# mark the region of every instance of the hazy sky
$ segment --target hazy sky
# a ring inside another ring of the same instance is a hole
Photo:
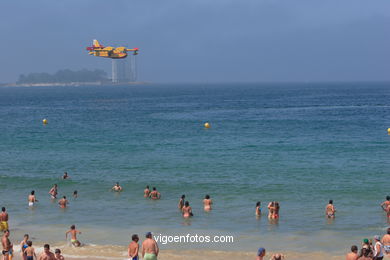
[[[130,47],[139,47],[139,79],[144,81],[159,82],[294,81],[390,80],[390,0],[384,0],[193,0],[19,0],[0,0],[0,82],[11,82],[16,80],[21,73],[38,72],[54,72],[60,69],[91,69],[100,68],[110,72],[111,60],[90,56],[85,49],[95,37],[105,45],[126,44]]]

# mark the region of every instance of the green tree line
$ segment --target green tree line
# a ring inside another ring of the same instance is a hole
[[[17,82],[18,84],[41,83],[61,83],[82,82],[90,82],[107,81],[107,74],[105,71],[97,69],[92,71],[85,69],[78,71],[74,71],[67,69],[64,70],[60,70],[53,74],[45,73],[32,73],[25,75],[21,74]]]

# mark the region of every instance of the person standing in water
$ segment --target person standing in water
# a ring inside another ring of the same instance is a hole
[[[34,206],[35,202],[39,202],[38,201],[35,196],[35,192],[36,191],[32,190],[28,198],[28,206],[30,207]]]
[[[178,205],[179,210],[183,210],[182,209],[184,205],[185,199],[185,195],[183,194],[180,199]]]
[[[139,248],[139,243],[138,245],[139,238],[137,234],[133,234],[135,235],[132,235],[132,242],[129,244],[128,249],[128,255],[130,259],[128,260],[138,260]]]
[[[157,243],[152,237],[152,233],[150,232],[149,231],[146,235],[146,239],[143,241],[142,246],[142,256],[143,260],[157,260],[157,259],[159,252],[159,248]]]
[[[59,204],[61,208],[66,208],[69,203],[67,199],[66,200],[66,196],[63,196],[63,198],[59,200],[58,204]]]
[[[333,200],[329,200],[329,202],[327,206],[326,207],[325,213],[327,218],[335,218],[335,214],[336,210],[333,204]]]
[[[190,206],[188,201],[186,201],[184,207],[182,209],[182,214],[184,218],[188,218],[193,216],[192,209]]]
[[[151,192],[150,193],[149,197],[154,200],[160,199],[161,198],[161,194],[156,190],[156,187],[153,187],[153,191]]]
[[[73,193],[73,197],[75,200],[78,196],[78,192],[76,189]]]
[[[5,207],[2,207],[2,212],[0,214],[0,231],[4,231],[9,229],[8,220],[9,220],[9,216],[7,212]]]
[[[70,175],[69,177],[67,172],[64,172],[64,176],[63,174],[62,179],[66,180],[66,179],[70,178]]]
[[[27,243],[28,247],[25,250],[26,260],[33,260],[35,256],[36,260],[37,258],[35,251],[35,248],[32,247],[32,241],[27,241]]]
[[[81,234],[81,232],[76,229],[75,225],[72,225],[68,231],[66,233],[66,240],[69,233],[71,234],[71,241],[72,245],[76,247],[80,247],[81,245],[81,244],[77,239],[77,234]]]
[[[28,243],[29,235],[27,234],[25,234],[23,239],[20,244],[21,250],[21,255],[23,260],[27,260],[27,257],[26,252],[25,252],[28,247],[27,241]]]
[[[50,194],[52,199],[56,199],[56,197],[58,193],[57,184],[53,184],[55,185],[50,189],[49,194]]]
[[[122,191],[122,187],[120,186],[118,182],[112,187],[112,189],[113,191],[120,192]]]
[[[386,211],[386,210],[390,204],[390,196],[386,196],[386,200],[382,203],[380,204],[382,205],[380,205],[382,209]]]
[[[261,217],[261,203],[259,200],[256,204],[255,215],[259,217],[260,215]]]
[[[147,185],[145,189],[144,190],[144,197],[147,198],[149,197],[150,193],[150,189],[148,185]]]
[[[209,195],[206,195],[204,200],[203,201],[204,209],[205,211],[209,211],[213,208],[211,208],[212,202],[212,200],[211,200]]]

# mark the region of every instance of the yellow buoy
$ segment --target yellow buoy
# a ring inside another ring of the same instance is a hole
[[[387,129],[389,136],[390,134],[390,128]]]
[[[207,121],[204,125],[205,128],[210,128],[211,126]]]
[[[42,121],[45,126],[48,122],[48,120],[47,119],[43,119]]]

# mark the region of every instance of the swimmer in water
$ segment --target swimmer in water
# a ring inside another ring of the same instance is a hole
[[[150,189],[148,185],[147,185],[145,189],[144,190],[144,197],[147,198],[149,197],[150,193]]]
[[[182,209],[184,205],[185,195],[183,194],[180,199],[178,205],[179,210],[183,210]]]
[[[66,196],[63,196],[63,198],[59,200],[58,204],[59,204],[61,208],[66,208],[67,206],[68,203],[69,205],[68,199],[67,201]]]
[[[69,177],[67,172],[64,172],[64,176],[63,174],[62,179],[65,179],[63,180],[70,178],[70,175]]]
[[[327,218],[335,218],[335,212],[336,212],[335,208],[333,204],[333,200],[329,200],[329,204],[326,207],[325,213]]]
[[[56,197],[58,193],[57,184],[53,184],[55,185],[50,189],[49,194],[50,194],[52,199],[56,199]]]
[[[275,206],[274,210],[274,214],[272,218],[274,219],[278,219],[279,217],[279,211],[280,209],[279,202],[276,201],[274,204]]]
[[[27,234],[25,234],[23,239],[20,244],[21,250],[21,256],[23,260],[27,260],[27,257],[26,252],[25,252],[28,247],[27,241],[28,243],[29,235]]]
[[[77,198],[78,197],[78,193],[76,189],[73,193],[73,198]]]
[[[275,207],[275,202],[273,201],[269,203],[267,207],[269,211],[268,214],[268,218],[271,219],[272,219],[273,215],[274,215]]]
[[[71,234],[71,241],[72,245],[74,245],[76,247],[80,247],[81,245],[81,244],[77,239],[77,234],[81,234],[81,232],[77,230],[76,229],[75,225],[72,225],[68,231],[66,233],[66,240],[69,233]]]
[[[203,201],[204,209],[205,211],[209,211],[213,208],[211,208],[212,202],[212,200],[211,200],[209,195],[206,195],[204,200]]]
[[[259,200],[256,204],[255,215],[257,216],[261,216],[261,203]]]
[[[151,192],[150,193],[149,197],[154,200],[160,199],[161,198],[161,194],[156,190],[156,187],[153,187],[153,191]]]
[[[122,187],[120,186],[118,182],[112,187],[112,189],[113,191],[120,192],[122,191]]]
[[[28,206],[30,207],[34,206],[35,202],[39,202],[38,201],[35,196],[35,192],[33,189],[28,197]]]
[[[184,218],[188,218],[193,216],[192,209],[190,206],[188,201],[186,201],[184,207],[182,209],[182,214]]]

